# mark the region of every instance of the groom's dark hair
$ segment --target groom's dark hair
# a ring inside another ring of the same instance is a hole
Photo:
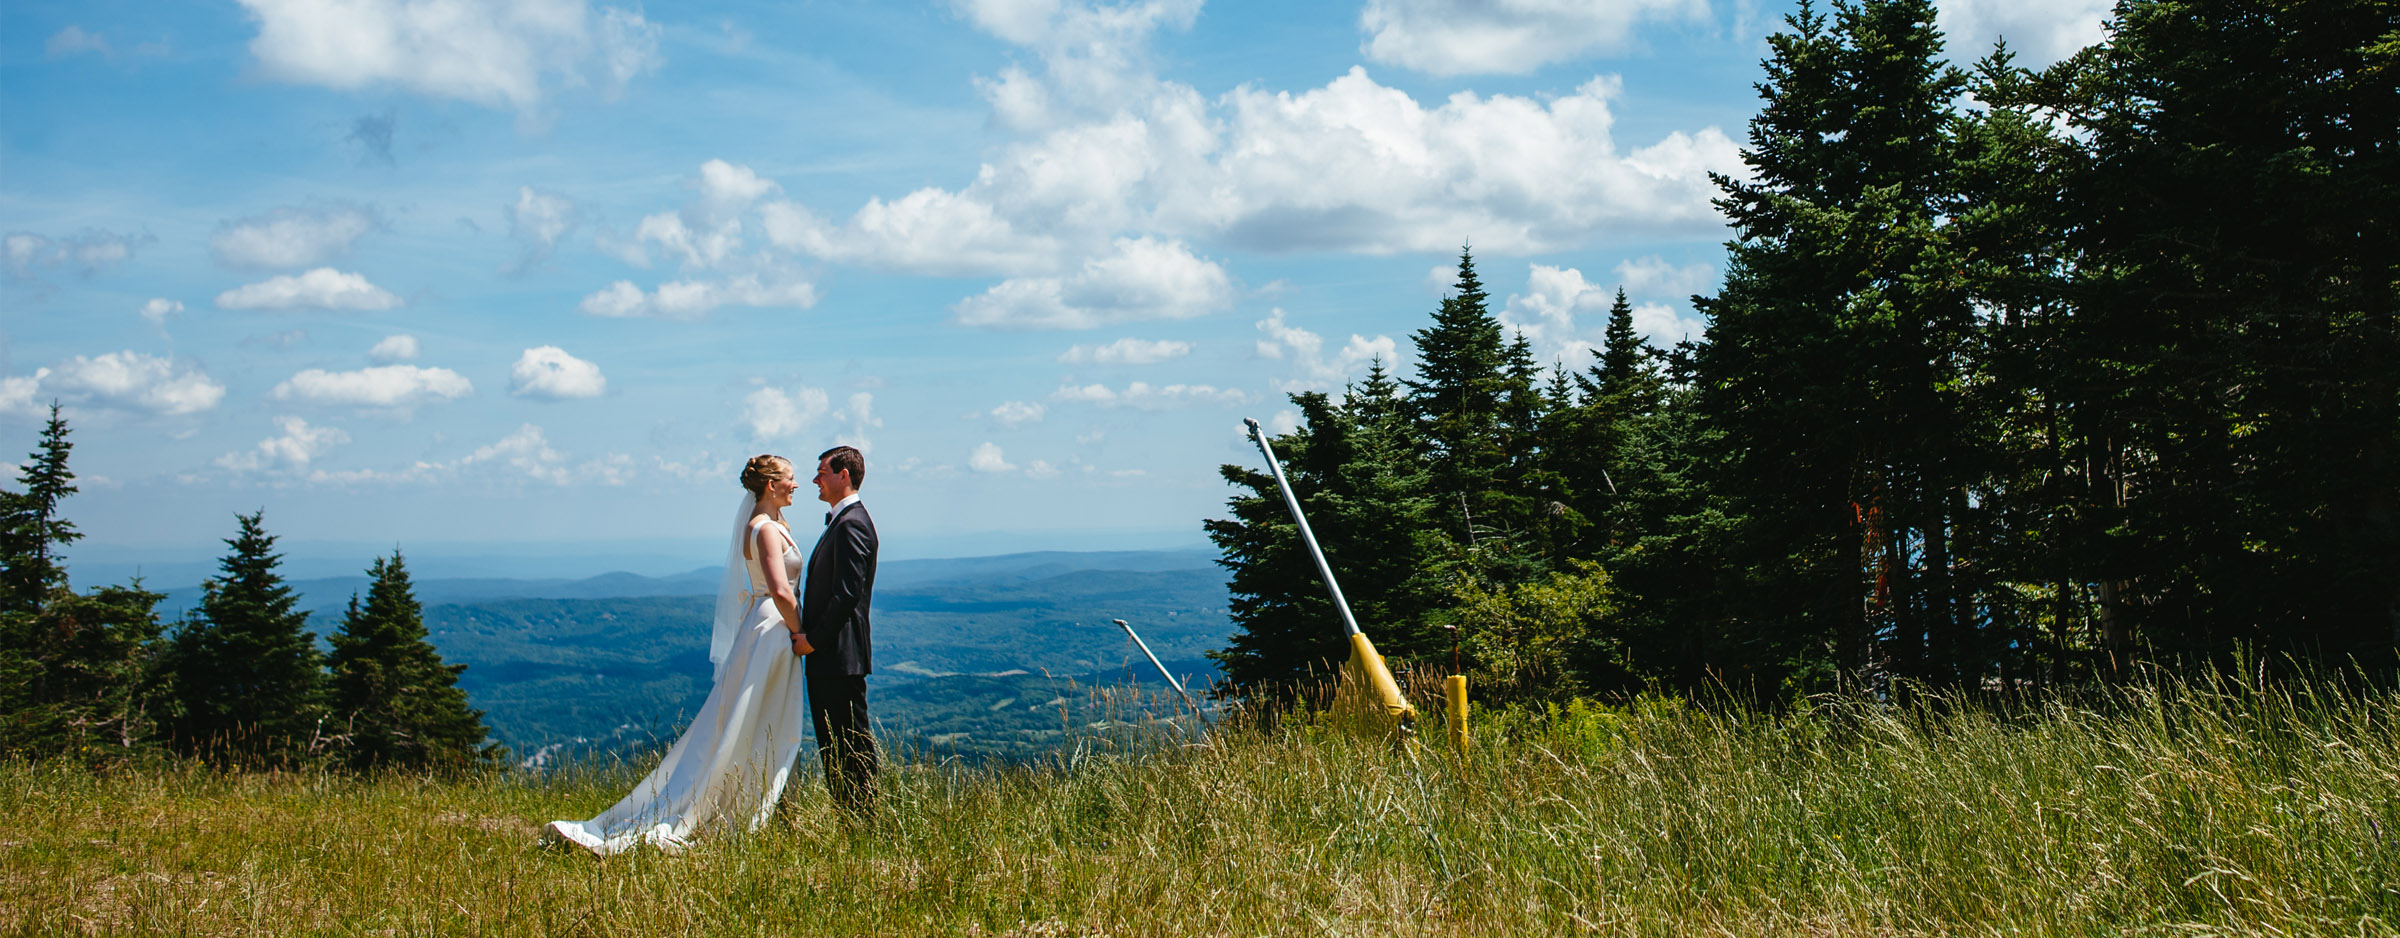
[[[848,446],[837,446],[820,454],[820,459],[830,470],[847,472],[850,485],[854,488],[863,488],[863,480],[865,467],[863,455],[855,448]]]

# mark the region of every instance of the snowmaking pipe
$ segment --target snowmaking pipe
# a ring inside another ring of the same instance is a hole
[[[1345,637],[1360,635],[1361,631],[1315,538],[1284,472],[1272,451],[1262,427],[1256,419],[1244,418],[1249,436],[1262,453],[1276,481],[1301,536],[1339,613]]]
[[[1344,637],[1351,651],[1342,668],[1342,679],[1336,695],[1336,707],[1341,709],[1345,697],[1360,711],[1375,715],[1375,724],[1387,730],[1395,730],[1405,738],[1413,739],[1416,712],[1401,693],[1382,656],[1376,652],[1370,639],[1359,627],[1312,532],[1294,492],[1256,419],[1244,419],[1249,433],[1269,465],[1301,536],[1339,613]]]
[[[1205,728],[1207,723],[1205,715],[1189,695],[1185,688],[1165,667],[1125,619],[1118,618],[1111,620],[1123,630],[1136,644],[1168,683],[1191,709]]]

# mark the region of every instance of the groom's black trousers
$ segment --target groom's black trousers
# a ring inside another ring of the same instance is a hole
[[[808,675],[806,679],[806,692],[829,791],[838,807],[861,816],[872,813],[878,757],[868,718],[865,675]]]

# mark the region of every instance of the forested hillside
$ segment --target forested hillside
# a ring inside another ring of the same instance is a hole
[[[1229,630],[1222,577],[1189,554],[1162,554],[1030,555],[938,563],[939,579],[926,580],[903,566],[899,585],[877,589],[875,612],[877,675],[870,684],[876,719],[892,744],[932,753],[1024,757],[1056,746],[1063,725],[1080,728],[1101,719],[1141,718],[1092,695],[1099,687],[1160,682],[1155,670],[1110,619],[1127,618],[1179,679],[1205,687],[1215,673],[1204,652],[1221,644]],[[517,599],[430,606],[425,612],[433,640],[449,661],[468,665],[460,684],[486,712],[495,736],[526,759],[540,752],[546,764],[577,755],[638,749],[670,740],[710,690],[706,624],[712,596],[585,599]],[[1183,569],[1107,569],[1174,564]]]

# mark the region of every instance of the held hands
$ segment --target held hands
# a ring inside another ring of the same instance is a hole
[[[805,656],[814,651],[813,647],[807,640],[804,633],[793,629],[790,634],[794,656]]]

